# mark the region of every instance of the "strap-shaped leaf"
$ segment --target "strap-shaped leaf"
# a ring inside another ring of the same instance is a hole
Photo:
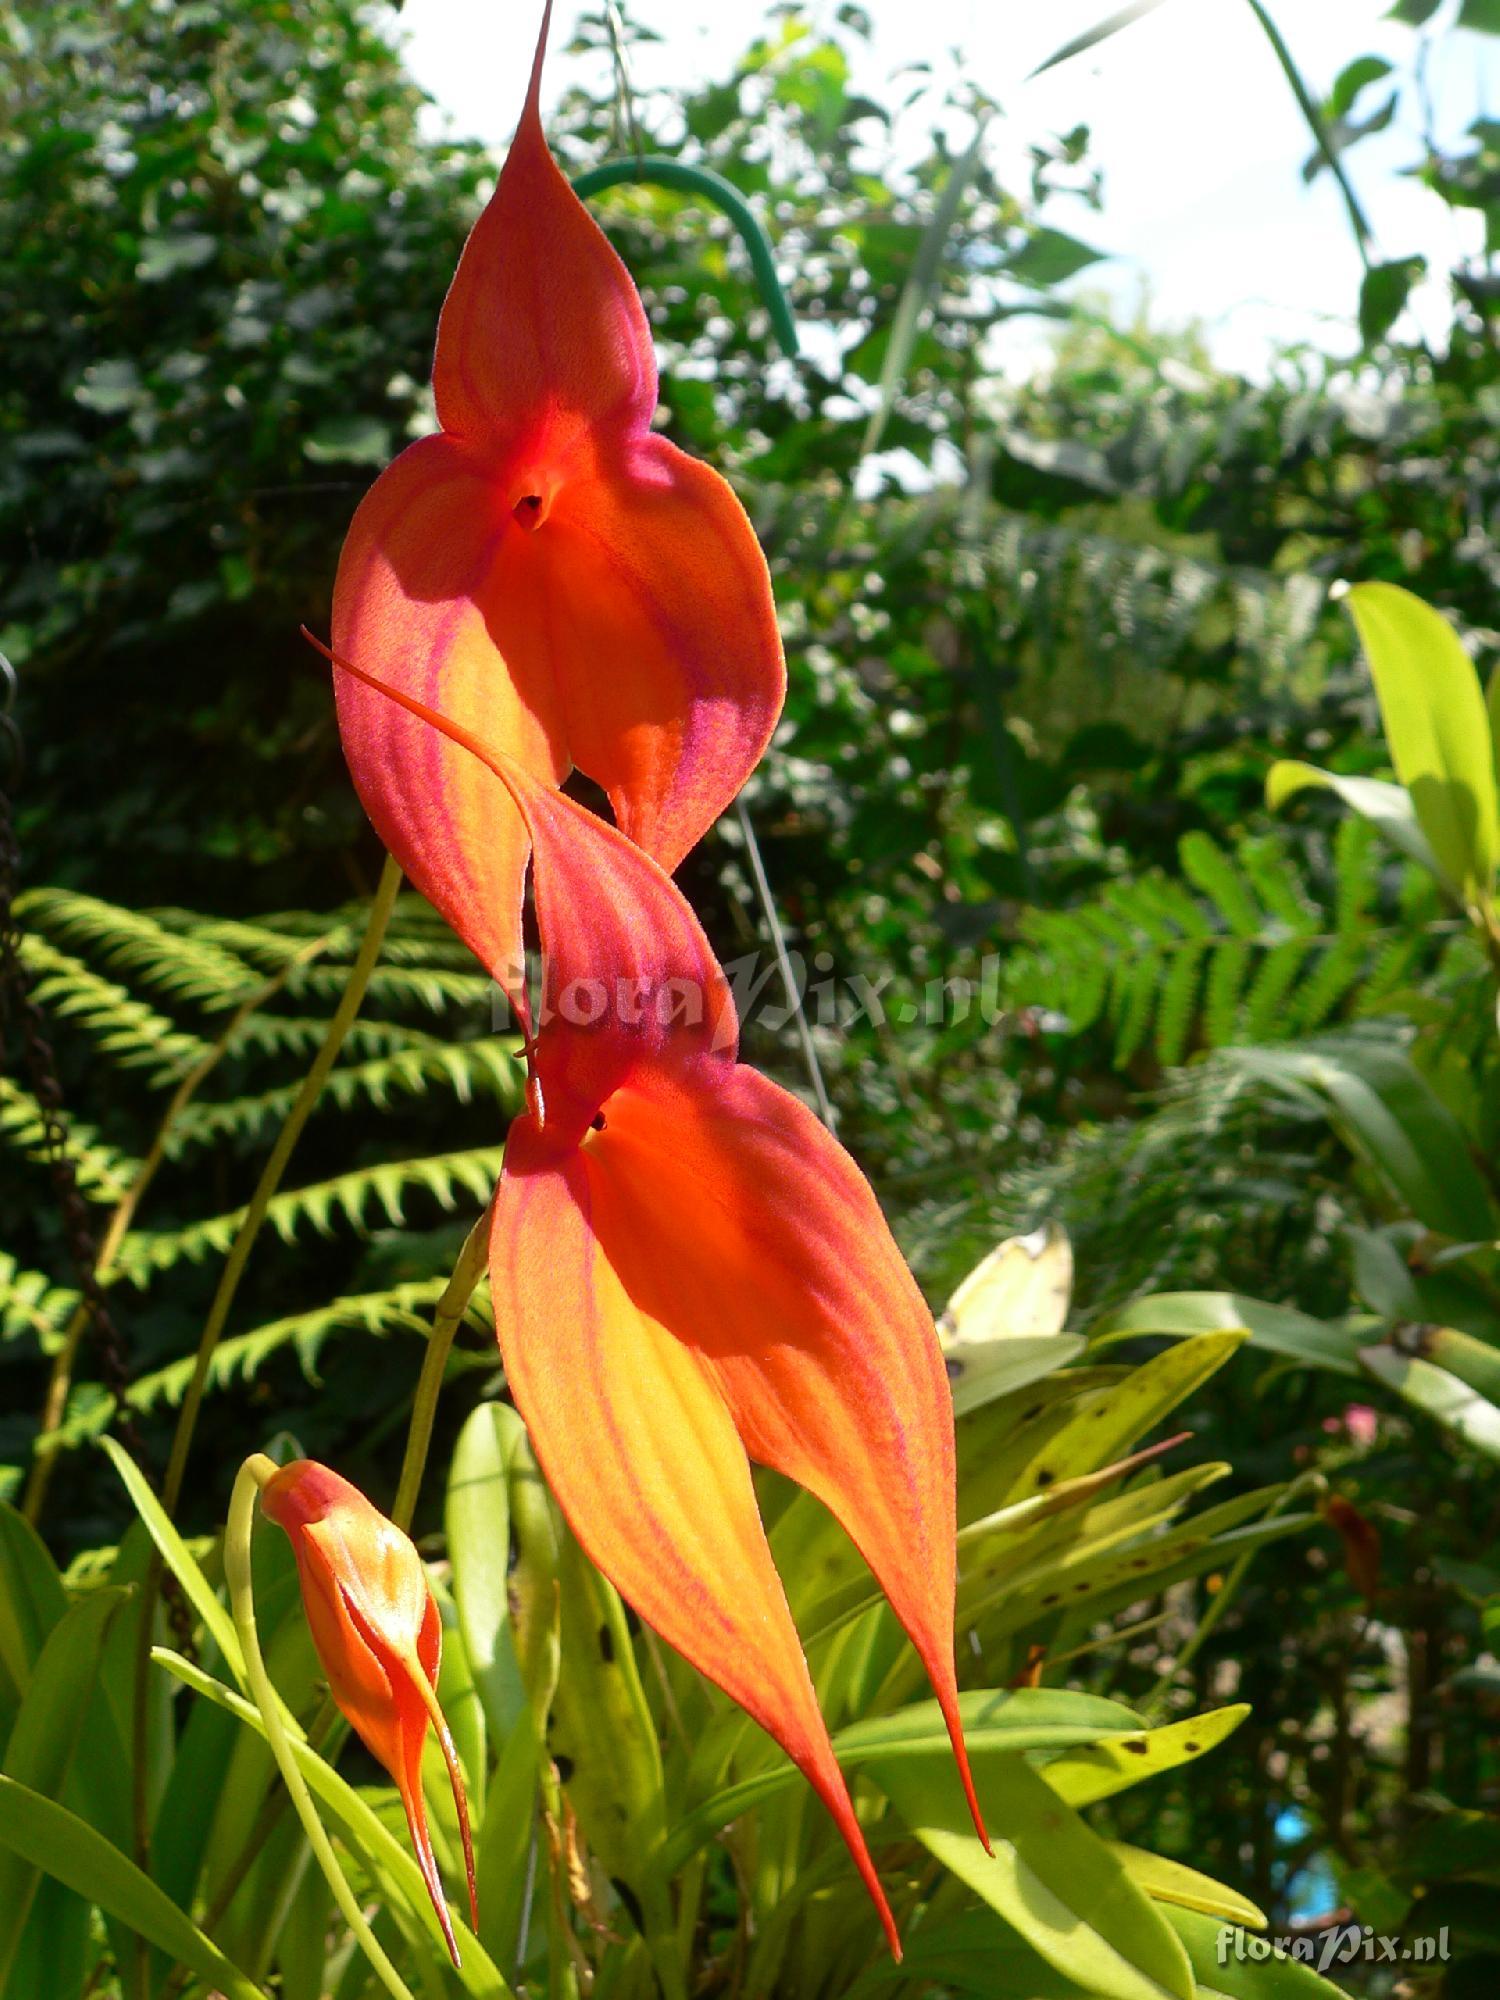
[[[1359,1357],[1368,1371],[1407,1401],[1461,1436],[1466,1442],[1493,1458],[1500,1458],[1500,1407],[1448,1370],[1422,1358],[1405,1355],[1389,1345],[1363,1349]]]
[[[1042,1773],[1050,1787],[1070,1805],[1082,1806],[1124,1790],[1143,1780],[1197,1759],[1220,1744],[1251,1713],[1248,1703],[1227,1706],[1195,1717],[1120,1737],[1104,1737],[1094,1744],[1065,1750],[1045,1765]]]
[[[52,1628],[6,1746],[4,1773],[13,1780],[51,1797],[60,1791],[75,1756],[79,1735],[100,1661],[103,1632],[124,1597],[118,1590],[101,1590],[82,1599]],[[0,1993],[4,1991],[43,1874],[40,1869],[17,1852],[0,1852]]]
[[[1333,791],[1343,802],[1374,826],[1391,844],[1442,881],[1449,881],[1429,840],[1419,824],[1412,797],[1402,786],[1381,780],[1335,773],[1301,760],[1279,760],[1271,766],[1266,782],[1266,803],[1274,812],[1303,789],[1319,788]]]
[[[421,1942],[419,1948],[444,1953],[446,1948],[416,1862],[367,1801],[304,1741],[292,1739],[292,1752],[310,1790],[333,1818],[366,1867],[401,1902],[402,1930]],[[179,1680],[223,1708],[263,1737],[266,1731],[259,1710],[222,1683],[168,1649],[155,1648],[151,1657]],[[456,1917],[463,1962],[454,1977],[471,2000],[510,2000],[510,1989],[479,1942]]]
[[[147,1876],[88,1823],[40,1793],[0,1775],[0,1845],[60,1881],[161,1948],[231,2000],[266,2000],[260,1988],[215,1946]]]
[[[1262,1930],[1268,1920],[1258,1906],[1238,1892],[1181,1863],[1122,1842],[1110,1842],[1110,1850],[1124,1868],[1128,1876],[1153,1899]]]
[[[1151,1295],[1132,1301],[1095,1323],[1090,1332],[1090,1345],[1096,1348],[1145,1335],[1165,1335],[1184,1339],[1215,1330],[1246,1330],[1253,1345],[1291,1359],[1357,1377],[1356,1340],[1346,1329],[1323,1322],[1292,1308],[1234,1294],[1213,1292],[1178,1292]]]
[[[1171,1928],[1102,1841],[1018,1755],[1010,1761],[1002,1783],[989,1785],[984,1803],[994,1852],[987,1854],[969,1823],[957,1779],[937,1766],[894,1760],[872,1767],[872,1774],[910,1828],[936,1858],[1003,1917],[1043,1958],[1075,1981],[1079,1991],[1110,2000],[1194,2000],[1195,1984],[1187,1957]]]
[[[1349,591],[1349,603],[1374,679],[1391,759],[1444,876],[1468,906],[1487,911],[1493,896],[1497,864],[1500,860],[1500,810],[1489,721],[1476,670],[1446,618],[1411,594],[1391,584],[1365,583]]]

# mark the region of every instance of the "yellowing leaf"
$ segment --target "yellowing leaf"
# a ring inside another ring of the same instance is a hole
[[[1182,1864],[1120,1842],[1110,1842],[1110,1851],[1119,1859],[1128,1876],[1152,1898],[1257,1929],[1264,1929],[1268,1920],[1258,1906],[1235,1891]]]

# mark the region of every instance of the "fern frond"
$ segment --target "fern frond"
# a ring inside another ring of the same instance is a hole
[[[446,1275],[403,1283],[383,1291],[339,1297],[328,1305],[279,1319],[224,1341],[217,1350],[208,1374],[210,1389],[251,1381],[271,1356],[288,1348],[294,1352],[305,1379],[316,1384],[318,1359],[327,1342],[341,1332],[354,1331],[381,1337],[403,1331],[425,1336],[431,1329],[432,1314],[449,1281]],[[130,1388],[129,1403],[144,1411],[160,1404],[175,1408],[181,1401],[192,1376],[194,1359],[189,1356],[143,1377]],[[475,1328],[488,1329],[492,1324],[488,1309],[488,1283],[486,1279],[471,1300],[464,1319]]]
[[[54,1018],[76,1021],[87,1032],[99,1050],[118,1059],[124,1067],[144,1068],[154,1082],[175,1081],[208,1053],[210,1045],[71,955],[64,953],[33,929],[22,933],[21,959],[33,977],[34,998]]]
[[[118,1203],[138,1171],[141,1163],[100,1139],[95,1127],[70,1117],[64,1119],[68,1153],[79,1189],[89,1200],[111,1205]],[[27,1159],[42,1163],[47,1160],[46,1124],[36,1098],[8,1078],[0,1077],[0,1136]]]
[[[422,1095],[430,1084],[448,1087],[460,1103],[468,1103],[479,1093],[489,1094],[505,1107],[516,1108],[522,1096],[522,1081],[516,1063],[521,1044],[510,1039],[494,1038],[466,1043],[434,1043],[335,1068],[327,1079],[321,1102],[345,1111],[359,1103],[387,1109],[394,1094]],[[300,1080],[254,1096],[213,1103],[196,1102],[179,1115],[167,1149],[174,1158],[195,1145],[228,1138],[245,1139],[282,1124],[301,1088]]]
[[[1185,875],[1209,900],[1229,930],[1238,936],[1250,938],[1258,936],[1264,928],[1264,917],[1243,875],[1232,857],[1205,833],[1194,831],[1185,835],[1180,844],[1180,859]]]
[[[307,1381],[316,1385],[318,1360],[329,1340],[349,1331],[381,1338],[400,1333],[429,1334],[433,1312],[449,1281],[446,1275],[402,1283],[381,1291],[339,1297],[327,1305],[279,1319],[220,1342],[211,1361],[206,1385],[209,1392],[253,1381],[272,1357],[290,1350]],[[67,1415],[51,1439],[60,1448],[74,1448],[99,1436],[110,1425],[114,1400],[92,1384],[82,1384],[71,1399]],[[142,1412],[180,1406],[195,1369],[195,1356],[186,1356],[137,1379],[127,1393],[130,1408]],[[465,1311],[464,1322],[479,1331],[492,1331],[487,1279],[482,1281]],[[484,1359],[485,1366],[498,1366],[498,1355]]]
[[[44,1355],[54,1352],[61,1341],[62,1334],[80,1299],[77,1290],[56,1285],[43,1273],[24,1269],[8,1254],[0,1250],[0,1341],[32,1336],[37,1340]]]
[[[327,1016],[284,1015],[257,1011],[247,1014],[224,1041],[227,1056],[262,1055],[287,1058],[306,1066],[325,1039],[328,1027]],[[343,1046],[350,1056],[370,1059],[447,1046],[441,1037],[405,1023],[361,1018],[350,1024]]]
[[[380,964],[372,974],[367,990],[371,1003],[396,1006],[415,1005],[440,1016],[452,1006],[477,1010],[495,1007],[499,998],[498,989],[488,975],[478,971],[458,971],[441,967]],[[337,1001],[348,978],[345,967],[315,962],[291,970],[284,989],[290,998],[313,997]]]
[[[1184,880],[1158,873],[1107,882],[1086,901],[1065,910],[1027,910],[1020,921],[1020,944],[1006,967],[1001,999],[1012,1008],[1044,1006],[1065,1016],[1075,1034],[1106,1016],[1115,1034],[1114,1061],[1123,1066],[1153,1037],[1163,1063],[1178,1063],[1195,1039],[1212,1049],[1239,1040],[1282,1040],[1320,1028],[1343,1007],[1380,1008],[1415,968],[1434,974],[1457,947],[1452,924],[1432,902],[1424,925],[1394,921],[1388,856],[1377,844],[1340,831],[1332,846],[1332,879],[1312,895],[1282,834],[1245,839],[1231,852],[1197,830],[1179,843]]]
[[[143,913],[126,909],[77,892],[51,888],[36,888],[17,900],[17,910],[27,925],[95,950],[106,962],[138,977],[146,985],[162,992],[216,1010],[237,1004],[260,982],[254,970],[240,958],[190,931],[173,931]]]
[[[340,1221],[359,1233],[367,1233],[373,1213],[394,1228],[404,1222],[404,1199],[415,1190],[426,1190],[446,1212],[456,1208],[465,1194],[480,1208],[491,1198],[503,1158],[503,1144],[440,1155],[382,1163],[277,1195],[268,1206],[265,1219],[284,1243],[291,1244],[305,1228],[325,1237],[333,1236]],[[118,1261],[122,1276],[143,1284],[153,1272],[227,1252],[246,1213],[242,1208],[176,1229],[136,1233],[126,1239]]]
[[[1279,1039],[1284,1032],[1285,1004],[1292,989],[1309,957],[1309,946],[1303,938],[1285,938],[1273,945],[1263,958],[1244,1000],[1239,1031],[1240,1038],[1252,1042]]]

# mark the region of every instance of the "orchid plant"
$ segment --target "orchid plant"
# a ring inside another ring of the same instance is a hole
[[[786,678],[765,559],[729,485],[650,431],[657,381],[645,315],[627,272],[551,158],[539,117],[545,17],[519,131],[442,308],[433,378],[440,430],[402,453],[358,508],[339,568],[329,660],[353,783],[392,857],[377,915],[405,873],[500,984],[520,1022],[527,1083],[497,1186],[439,1303],[392,1514],[281,1439],[244,1462],[221,1550],[191,1550],[171,1523],[191,1414],[160,1498],[113,1442],[108,1447],[143,1521],[106,1587],[69,1602],[39,1543],[7,1525],[0,1555],[29,1591],[0,1648],[18,1714],[0,1790],[0,1990],[20,1996],[106,1986],[130,1995],[504,1995],[873,1994],[885,1990],[1094,1994],[1129,2000],[1262,1991],[1258,1961],[1219,1953],[1220,1932],[1264,1920],[1236,1891],[1096,1831],[1077,1810],[1210,1752],[1244,1710],[1182,1715],[1170,1672],[1143,1709],[1055,1684],[1068,1660],[1129,1643],[1133,1607],[1305,1526],[1280,1489],[1176,1517],[1225,1467],[1163,1468],[1144,1435],[1236,1351],[1242,1332],[1206,1331],[1135,1368],[1076,1362],[1064,1280],[1022,1320],[1015,1276],[1056,1268],[1056,1242],[1011,1244],[955,1297],[941,1334],[855,1161],[800,1100],[738,1059],[738,1020],[723,972],[671,872],[738,793],[775,729]],[[485,1270],[509,1400],[483,1403],[463,1431],[446,1484],[447,1564],[428,1567],[409,1536],[450,1341]],[[396,1789],[354,1786],[336,1759],[350,1726]],[[612,824],[560,789],[575,768],[607,794]],[[536,995],[523,956],[527,870],[542,958]],[[1276,1966],[1277,1992],[1327,1990],[1303,1967]],[[379,946],[379,918],[349,984],[349,1018]],[[171,1574],[178,1643],[162,1644],[160,1583]],[[199,1697],[180,1729],[165,1704],[175,1681]],[[200,1362],[199,1389],[229,1305],[221,1295]],[[96,1810],[56,1802],[72,1784]]]

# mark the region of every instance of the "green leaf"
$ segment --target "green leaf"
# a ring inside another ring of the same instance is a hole
[[[1184,1292],[1148,1295],[1102,1317],[1090,1331],[1090,1345],[1096,1348],[1141,1336],[1162,1335],[1183,1338],[1214,1330],[1245,1330],[1256,1347],[1346,1375],[1359,1375],[1354,1337],[1345,1330],[1313,1318],[1289,1306],[1270,1304],[1236,1294],[1213,1292]]]
[[[159,1554],[178,1581],[236,1679],[243,1686],[243,1657],[232,1619],[137,1466],[115,1439],[107,1436],[99,1441],[111,1460]]]
[[[1016,1497],[1045,1490],[1065,1480],[1093,1471],[1132,1449],[1143,1436],[1231,1359],[1248,1337],[1238,1328],[1201,1334],[1196,1339],[1162,1350],[1110,1387],[1085,1400],[1076,1413],[1042,1445],[1015,1483]]]
[[[115,1917],[233,2000],[266,2000],[260,1989],[201,1932],[146,1875],[82,1819],[46,1797],[6,1776],[0,1776],[0,1844]]]
[[[1500,1458],[1500,1408],[1443,1368],[1421,1358],[1405,1355],[1389,1345],[1362,1349],[1359,1357],[1370,1374],[1397,1392],[1401,1397],[1462,1437],[1464,1441],[1494,1458]]]
[[[1274,812],[1299,791],[1311,788],[1328,788],[1375,827],[1395,846],[1442,881],[1443,871],[1429,841],[1418,824],[1411,796],[1403,787],[1381,780],[1344,776],[1298,760],[1280,760],[1272,765],[1266,780],[1266,804]]]
[[[1062,283],[1093,263],[1102,260],[1106,254],[1061,231],[1048,227],[1035,229],[1021,247],[1004,260],[1002,267],[1006,274],[1020,283],[1039,288],[1046,288]]]
[[[1372,83],[1392,73],[1391,62],[1379,57],[1366,55],[1354,59],[1339,73],[1329,94],[1327,109],[1335,119],[1343,118],[1351,111],[1359,95]]]
[[[54,1563],[36,1531],[16,1509],[0,1503],[0,1728],[29,1685],[32,1669],[50,1630],[67,1610],[67,1598]]]
[[[656,1729],[640,1679],[633,1640],[618,1593],[588,1560],[570,1532],[565,1532],[559,1554],[558,1578],[563,1668],[554,1697],[549,1745],[555,1757],[572,1765],[566,1788],[588,1841],[610,1878],[631,1885],[643,1907],[643,1927],[648,1935],[671,1928],[669,1915],[645,1874],[645,1864],[660,1844],[666,1825],[663,1767]]]
[[[1121,1704],[1066,1689],[965,1690],[958,1700],[970,1757],[988,1754],[1085,1746],[1140,1732],[1139,1717]],[[834,1745],[841,1767],[852,1768],[874,1761],[915,1759],[948,1770],[953,1751],[937,1702],[927,1701],[857,1723],[834,1734]],[[675,1822],[663,1847],[662,1872],[673,1873],[717,1832],[759,1804],[804,1782],[797,1770],[784,1758],[773,1766],[720,1791]]]
[[[1461,0],[1455,26],[1477,32],[1500,35],[1500,0]]]
[[[1057,49],[1028,74],[1028,81],[1088,50],[1119,32],[1161,4],[1161,0],[1132,0],[1132,4],[1122,7],[1087,30],[1075,36]]]
[[[123,1600],[124,1592],[103,1588],[82,1599],[52,1628],[5,1748],[4,1771],[8,1778],[50,1797],[60,1792],[71,1765],[99,1666],[104,1630]],[[42,1876],[39,1870],[13,1851],[0,1853],[0,1993],[7,1991],[7,1980]]]
[[[878,401],[868,421],[861,445],[861,456],[876,451],[889,423],[922,323],[940,288],[943,255],[966,191],[980,164],[987,121],[981,117],[967,151],[953,164],[932,216],[924,232],[896,309],[878,389]]]
[[[447,1950],[417,1863],[360,1793],[328,1765],[306,1741],[293,1738],[290,1746],[310,1790],[340,1825],[343,1835],[366,1868],[402,1903],[403,1928],[443,1957]],[[228,1711],[264,1739],[264,1721],[255,1705],[167,1648],[153,1648],[152,1659],[186,1685]],[[477,2000],[510,2000],[510,1989],[456,1910],[452,1914],[464,1961],[457,1976],[465,1993]]]
[[[1413,595],[1391,584],[1367,583],[1352,588],[1347,598],[1374,680],[1392,761],[1446,880],[1469,908],[1489,909],[1500,850],[1500,806],[1487,713],[1476,670],[1446,619]]]
[[[987,1855],[974,1832],[956,1775],[939,1767],[891,1761],[874,1766],[870,1772],[912,1831],[945,1866],[1001,1916],[1044,1958],[1074,1981],[1082,1992],[1109,2000],[1193,2000],[1194,1984],[1188,1960],[1174,1933],[1106,1846],[1018,1755],[983,1800],[993,1851]]]
[[[509,1637],[509,1588],[510,1518],[506,1440],[508,1421],[501,1404],[480,1404],[467,1420],[456,1443],[447,1486],[445,1526],[459,1626],[488,1726],[497,1743],[507,1739],[526,1703]]]
[[[1368,222],[1339,156],[1339,149],[1319,106],[1309,91],[1287,43],[1262,0],[1247,0],[1268,39],[1312,135],[1319,152],[1338,183],[1352,228],[1363,255],[1367,254],[1371,234]]]
[[[1387,1178],[1416,1217],[1434,1231],[1460,1242],[1488,1241],[1495,1232],[1495,1214],[1483,1179],[1471,1158],[1466,1132],[1403,1051],[1372,1041],[1330,1038],[1295,1049],[1237,1049],[1225,1052],[1225,1060],[1302,1102],[1329,1105],[1344,1138]]]
[[[1024,1749],[1088,1743],[1138,1730],[1139,1720],[1134,1711],[1110,1699],[1061,1688],[965,1690],[958,1699],[966,1740],[972,1752],[995,1751],[1013,1753]],[[849,1725],[833,1738],[841,1764],[852,1768],[875,1762],[952,1756],[946,1725],[936,1700],[928,1700]]]
[[[1412,288],[1426,273],[1425,257],[1414,255],[1371,266],[1364,274],[1360,289],[1358,317],[1361,336],[1366,346],[1373,346],[1387,335],[1405,308]]]
[[[1058,1371],[1084,1351],[1084,1341],[1076,1335],[1056,1334],[1041,1336],[1013,1336],[948,1346],[945,1355],[956,1416],[966,1415]]]
[[[1443,0],[1395,0],[1395,4],[1389,9],[1386,18],[1399,21],[1411,26],[1423,26],[1437,11]]]
[[[1076,1807],[1089,1804],[1203,1756],[1227,1738],[1251,1712],[1248,1704],[1235,1704],[1185,1720],[1123,1736],[1102,1737],[1097,1743],[1064,1751],[1041,1768],[1045,1781],[1065,1802]]]
[[[1109,1847],[1130,1878],[1152,1898],[1243,1925],[1263,1929],[1268,1921],[1260,1908],[1244,1896],[1185,1865],[1123,1842],[1109,1842]]]
[[[1500,1403],[1500,1347],[1457,1329],[1446,1327],[1425,1328],[1420,1339],[1422,1357],[1445,1369],[1472,1389],[1496,1403]]]
[[[1166,1904],[1161,1913],[1187,1951],[1201,2000],[1217,2000],[1217,1996],[1227,1996],[1227,2000],[1345,2000],[1341,1991],[1306,1964],[1273,1949],[1265,1939],[1247,1935],[1241,1927],[1227,1926],[1221,1918]]]

